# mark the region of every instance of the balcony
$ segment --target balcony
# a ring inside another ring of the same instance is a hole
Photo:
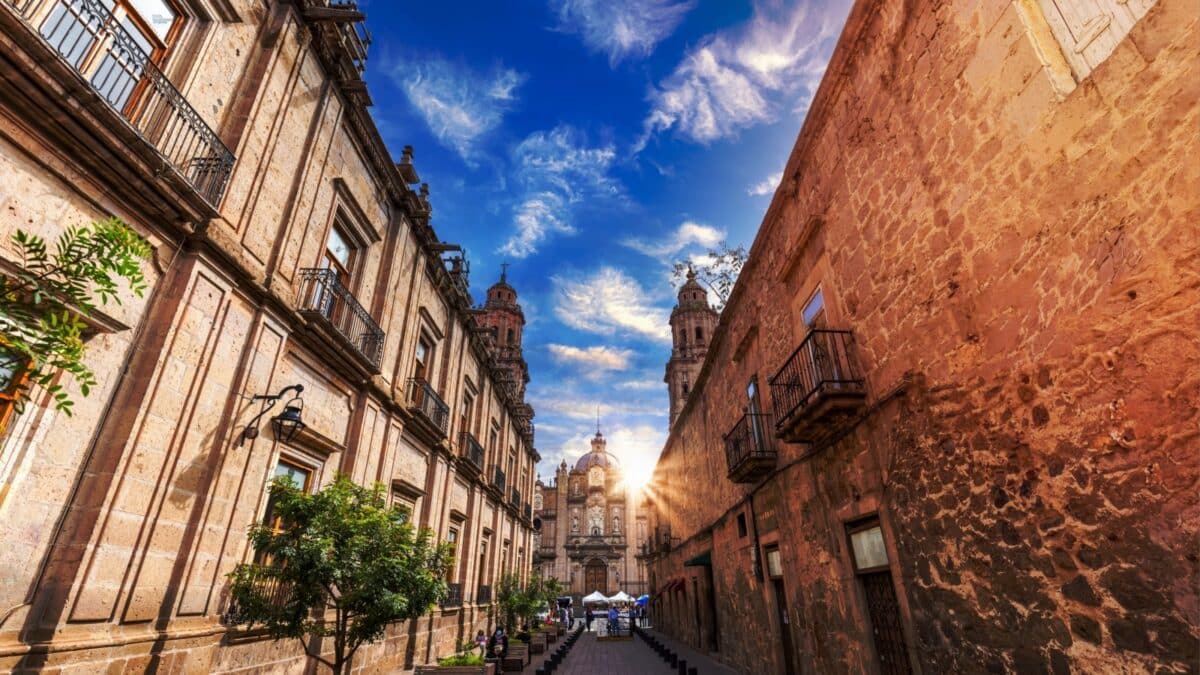
[[[771,472],[777,464],[777,454],[766,437],[766,426],[769,416],[756,413],[747,413],[741,417],[731,430],[724,437],[724,441],[727,460],[728,478],[735,483],[747,483],[754,482]]]
[[[776,436],[788,442],[813,442],[827,435],[831,427],[863,406],[866,395],[864,380],[854,364],[853,352],[854,342],[851,331],[827,330],[812,330],[805,338],[780,370],[769,381],[773,398]]]
[[[521,500],[521,495],[519,490],[515,487],[513,487],[510,492],[510,497],[509,501],[510,505],[515,508],[520,506]]]
[[[460,433],[459,447],[461,455],[466,459],[476,472],[482,472],[484,463],[485,452],[483,447],[474,437],[471,433],[465,431]]]
[[[557,552],[554,546],[540,546],[537,550],[537,554],[540,558],[547,559],[551,559],[556,558]]]
[[[251,569],[254,584],[258,592],[258,599],[268,606],[278,608],[288,601],[291,595],[290,584],[279,579],[270,567],[263,565],[254,565]],[[224,615],[224,620],[230,624],[240,624],[245,622],[240,606],[235,601],[231,601]]]
[[[409,378],[409,408],[426,422],[442,437],[446,434],[449,416],[449,407],[440,397],[428,382],[419,378]]]
[[[447,583],[448,593],[440,604],[441,608],[445,609],[461,607],[463,602],[462,592],[463,588],[461,583]]]
[[[476,604],[483,605],[490,604],[492,599],[492,589],[490,585],[480,585],[477,590],[475,600]]]
[[[492,480],[492,485],[499,490],[502,496],[506,486],[506,478],[505,473],[499,466],[495,466],[493,471]]]
[[[5,4],[15,11],[91,88],[112,110],[125,119],[140,138],[155,148],[168,164],[214,209],[220,204],[234,164],[234,156],[197,112],[152,61],[140,42],[122,24],[110,11],[112,3],[101,0],[9,0]]]
[[[526,502],[523,507],[523,514],[524,520],[528,521],[532,521],[532,506]]]
[[[373,371],[378,372],[385,336],[383,331],[340,280],[334,270],[325,268],[305,268],[300,270],[299,309],[302,314],[316,318],[333,330],[337,337],[352,349],[356,355],[369,364]]]

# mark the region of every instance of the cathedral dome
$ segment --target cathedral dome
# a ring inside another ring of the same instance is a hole
[[[592,448],[590,452],[584,455],[575,463],[575,471],[586,471],[592,467],[597,466],[608,468],[619,468],[619,462],[616,457],[610,454],[605,451],[606,442],[599,429],[591,443]]]

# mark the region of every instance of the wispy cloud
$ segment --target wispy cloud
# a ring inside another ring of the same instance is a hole
[[[436,56],[417,61],[399,61],[388,70],[389,77],[400,87],[413,107],[422,117],[435,137],[445,146],[454,150],[469,164],[474,165],[478,155],[477,143],[488,133],[500,126],[504,116],[517,102],[516,91],[527,77],[513,69],[497,67],[486,73],[478,72]]]
[[[651,297],[635,280],[618,269],[605,266],[590,275],[580,278],[551,277],[555,288],[555,315],[567,326],[581,330],[601,334],[626,334],[667,344],[671,339],[668,310],[653,303]]]
[[[644,121],[644,133],[633,149],[639,152],[653,135],[672,129],[682,136],[701,143],[734,136],[744,128],[776,120],[781,109],[791,109],[803,115],[819,83],[850,6],[850,0],[833,0],[827,3],[799,3],[789,5],[761,0],[755,3],[753,17],[744,24],[709,35],[683,57],[672,73],[650,93],[651,110]]]
[[[624,474],[635,482],[649,476],[665,443],[667,435],[665,425],[635,424],[605,424],[602,418],[601,429],[606,439],[606,451],[618,458]],[[587,428],[565,438],[550,452],[553,457],[565,459],[571,465],[589,451],[594,429]]]
[[[690,221],[685,221],[666,237],[658,241],[652,242],[634,238],[628,239],[622,242],[624,246],[631,248],[648,256],[658,258],[666,258],[676,254],[689,246],[714,247],[724,238],[724,232],[714,227]]]
[[[774,194],[777,187],[781,181],[783,176],[782,172],[777,172],[768,176],[758,183],[748,187],[747,194],[754,196],[762,196]]]
[[[590,369],[590,373],[598,375],[608,371],[622,371],[627,369],[634,354],[632,350],[622,349],[606,346],[594,346],[582,348],[566,345],[551,343],[547,347],[552,357],[556,362],[580,365]]]
[[[662,390],[665,392],[666,387],[665,383],[660,380],[648,379],[643,380],[630,380],[619,383],[615,386],[619,389],[641,391],[651,391]]]
[[[551,130],[534,132],[513,149],[512,163],[523,195],[513,209],[514,231],[500,248],[500,252],[515,258],[524,258],[536,252],[541,243],[554,233],[572,234],[577,230],[570,222],[577,204],[585,200],[609,199],[619,202],[625,197],[620,184],[608,174],[615,157],[615,149],[610,145],[591,147],[582,133],[567,125],[561,125]]]
[[[579,34],[589,49],[607,54],[611,65],[615,65],[627,57],[644,57],[650,55],[658,43],[670,35],[695,4],[694,0],[551,0],[550,7],[558,16],[557,29],[569,33]]]

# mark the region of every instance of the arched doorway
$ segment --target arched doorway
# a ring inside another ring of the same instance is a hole
[[[601,560],[591,560],[585,568],[585,594],[595,591],[599,591],[606,595],[610,594],[607,585],[607,566],[605,562]]]

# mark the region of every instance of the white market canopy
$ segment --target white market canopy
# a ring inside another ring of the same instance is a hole
[[[591,603],[607,603],[609,599],[598,591],[594,591],[594,592],[586,596],[581,601],[586,604]]]
[[[613,596],[607,598],[608,602],[617,603],[627,603],[631,602],[635,599],[623,591],[621,591]]]

